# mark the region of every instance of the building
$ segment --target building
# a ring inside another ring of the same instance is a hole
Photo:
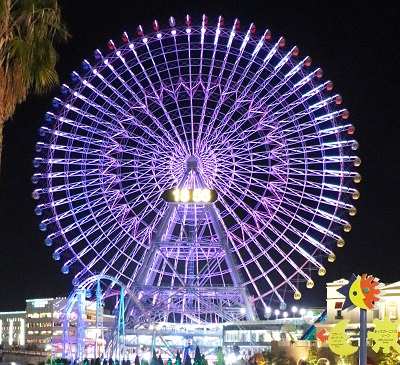
[[[346,330],[353,345],[357,345],[359,341],[359,309],[343,310],[344,296],[336,291],[349,281],[342,279],[327,284],[326,310],[302,311],[293,311],[291,318],[287,312],[278,314],[277,309],[275,317],[260,321],[218,324],[205,326],[182,324],[159,323],[154,326],[148,323],[138,328],[126,330],[126,343],[128,354],[133,354],[136,349],[148,350],[153,344],[162,347],[165,340],[171,347],[177,349],[199,346],[205,351],[212,351],[217,346],[222,346],[228,351],[238,346],[242,354],[247,358],[256,352],[283,349],[293,365],[303,363],[311,346],[318,348],[318,355],[324,365],[336,362],[336,358],[327,345],[315,337],[315,333],[324,328],[328,331],[342,319],[348,319],[349,323]],[[26,301],[26,311],[0,313],[0,334],[1,342],[5,347],[22,346],[52,351],[53,356],[60,356],[63,337],[63,311],[67,298],[50,298],[46,299],[30,299]],[[375,318],[382,319],[385,315],[393,321],[400,318],[400,282],[383,286],[379,308],[367,312],[368,328],[373,330]],[[95,352],[94,348],[100,332],[96,325],[96,303],[86,302],[84,315],[85,331],[85,355],[90,358]],[[70,341],[73,347],[77,329],[77,316],[73,311],[68,318],[67,329]],[[115,325],[115,316],[103,313],[103,322],[104,332]],[[368,364],[377,364],[376,354],[369,347],[368,352]],[[162,335],[161,341],[157,335]]]
[[[26,311],[0,312],[0,344],[6,349],[11,348],[24,347],[29,350],[35,350],[50,351],[56,356],[60,356],[62,351],[63,331],[64,326],[63,319],[63,310],[67,302],[67,298],[62,297],[58,298],[50,298],[30,299],[26,300]],[[86,302],[84,316],[85,326],[86,342],[89,348],[93,345],[95,336],[96,320],[96,312],[95,303]],[[74,345],[74,340],[76,337],[76,313],[72,313],[68,319],[67,328],[69,341]],[[103,313],[103,326],[109,326],[113,325],[116,317]]]
[[[19,346],[25,346],[26,342],[26,330],[25,326],[26,316],[26,311],[14,311],[12,312],[0,312],[0,344],[4,346],[10,346],[14,347]]]

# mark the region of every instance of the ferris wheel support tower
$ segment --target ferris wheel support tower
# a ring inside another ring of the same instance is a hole
[[[253,320],[257,319],[257,314],[249,299],[249,294],[235,267],[235,261],[230,249],[225,229],[214,203],[195,203],[169,202],[165,214],[160,222],[152,239],[151,246],[137,275],[137,287],[140,292],[139,297],[144,301],[156,292],[157,300],[153,301],[153,307],[165,308],[165,312],[159,314],[168,320],[168,314],[178,315],[181,322],[205,323],[218,318],[222,321],[233,321],[242,319]],[[186,170],[177,189],[208,189],[198,169],[198,159],[192,155],[187,159]],[[219,286],[211,279],[212,269],[216,266],[224,265],[229,272],[232,283]],[[174,285],[163,286],[157,273],[158,269],[168,266],[176,279],[172,281]],[[205,225],[210,225],[218,239],[214,241],[197,241],[197,231],[203,229]],[[174,264],[170,254],[174,252],[174,258],[183,254],[191,255],[193,259],[187,264],[193,267],[183,268]],[[212,256],[207,258],[201,265],[197,265],[196,258],[200,259],[204,258],[202,252],[209,251],[212,246]],[[171,233],[177,230],[181,231],[180,240],[171,240]],[[204,276],[206,272],[210,273],[209,281],[205,283]],[[182,300],[186,302],[182,306]]]

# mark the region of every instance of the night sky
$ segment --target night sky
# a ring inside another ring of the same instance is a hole
[[[81,60],[92,57],[95,48],[105,48],[109,38],[119,40],[122,31],[133,32],[139,24],[149,31],[154,18],[163,26],[167,26],[169,16],[173,15],[180,24],[186,14],[191,14],[194,22],[200,23],[202,13],[208,14],[210,24],[215,24],[219,14],[223,16],[227,25],[231,26],[235,18],[239,18],[245,30],[253,21],[261,33],[268,27],[275,36],[285,36],[288,46],[299,45],[301,56],[311,55],[314,67],[323,67],[324,77],[335,82],[335,91],[343,95],[343,104],[350,112],[350,120],[356,127],[355,138],[361,143],[357,153],[363,161],[359,169],[363,179],[359,187],[361,198],[355,203],[359,213],[349,221],[354,225],[351,233],[345,234],[346,246],[336,251],[337,261],[327,265],[327,276],[315,279],[315,288],[305,294],[299,305],[324,305],[326,282],[350,277],[351,273],[360,274],[366,272],[380,278],[383,283],[390,283],[400,280],[400,191],[399,187],[400,173],[400,71],[400,13],[395,1],[313,1],[180,1],[176,1],[65,0],[59,2],[72,38],[67,44],[57,47],[60,56],[58,70],[61,82],[68,83],[71,70],[80,69]],[[34,145],[38,139],[38,129],[44,122],[44,114],[50,107],[50,100],[58,94],[56,90],[48,95],[30,97],[27,102],[19,106],[13,118],[6,123],[4,130],[4,144],[0,188],[0,311],[25,309],[25,299],[69,295],[72,277],[61,273],[61,261],[57,262],[52,259],[52,249],[44,245],[45,234],[39,231],[40,218],[34,215],[35,201],[30,197],[34,187],[29,180],[33,172]]]

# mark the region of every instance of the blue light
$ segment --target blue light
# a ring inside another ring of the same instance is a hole
[[[44,240],[45,245],[49,247],[52,246],[52,238],[50,237],[46,237],[45,242]]]
[[[60,260],[60,253],[56,251],[53,253],[53,259],[56,261]]]

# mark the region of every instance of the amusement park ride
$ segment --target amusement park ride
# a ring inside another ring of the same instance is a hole
[[[361,176],[353,169],[362,162],[354,153],[359,144],[352,137],[355,128],[348,122],[349,112],[341,107],[342,97],[332,91],[333,83],[322,78],[322,69],[311,67],[311,57],[300,57],[298,47],[287,47],[284,37],[273,38],[269,30],[259,33],[253,23],[243,31],[238,18],[229,27],[221,16],[213,23],[204,15],[198,25],[187,15],[181,26],[171,17],[164,29],[155,20],[149,34],[140,25],[135,36],[123,33],[121,42],[109,41],[106,50],[95,50],[93,61],[83,60],[81,72],[72,72],[72,82],[61,86],[61,94],[53,99],[53,109],[47,113],[36,148],[33,197],[39,201],[35,213],[43,217],[39,228],[47,234],[45,245],[54,247],[53,259],[63,261],[62,273],[73,273],[73,290],[63,314],[66,328],[72,308],[78,308],[76,346],[72,358],[84,358],[84,308],[86,300],[95,294],[98,330],[96,340],[107,343],[94,356],[125,357],[125,331],[159,323],[206,324],[255,320],[272,301],[277,301],[282,309],[286,308],[285,298],[300,300],[303,288],[313,288],[313,272],[325,275],[325,260],[335,261],[334,248],[344,246],[343,233],[352,230],[346,216],[357,214],[352,202],[360,193],[350,185],[360,182]],[[103,302],[115,298],[116,325],[107,334],[102,331]],[[68,331],[65,327],[64,356],[68,351]],[[165,341],[165,351],[171,351]]]

